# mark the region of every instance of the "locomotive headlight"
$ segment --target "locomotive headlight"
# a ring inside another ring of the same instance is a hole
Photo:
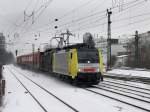
[[[79,72],[81,72],[81,69],[78,69]]]
[[[100,71],[98,67],[96,70],[96,72],[99,72]]]

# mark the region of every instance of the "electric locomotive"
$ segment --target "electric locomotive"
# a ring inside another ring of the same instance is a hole
[[[69,80],[70,82],[77,83],[83,83],[92,85],[97,84],[101,81],[103,81],[103,59],[102,54],[100,49],[95,48],[95,44],[93,40],[92,36],[90,33],[86,33],[83,37],[84,37],[84,39],[83,43],[72,45],[61,48],[57,48],[49,49],[44,52],[40,53],[42,52],[37,53],[40,58],[38,58],[37,62],[32,62],[36,56],[35,55],[36,53],[33,55],[30,54],[30,56],[34,56],[35,57],[27,58],[28,57],[30,57],[28,55],[22,56],[17,57],[18,62],[16,63],[25,65],[30,66],[37,63],[39,65],[37,66],[34,65],[34,68],[37,67],[37,69],[51,73],[56,75],[63,79]],[[22,57],[24,58],[26,57],[26,61],[25,63],[19,60],[23,60]],[[28,63],[27,59],[31,59],[30,60],[28,64],[27,61]]]
[[[102,77],[103,71],[103,66],[102,55],[100,49],[93,48],[89,48],[89,46],[85,44],[76,44],[78,45],[69,46],[65,48],[62,50],[56,51],[53,55],[53,72],[59,74],[63,75],[62,77],[70,79],[74,82],[78,83],[82,83],[97,84],[101,81],[103,80],[103,75]]]

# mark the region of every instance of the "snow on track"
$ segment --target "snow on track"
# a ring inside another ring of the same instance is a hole
[[[102,83],[105,84],[109,84],[116,85],[122,87],[127,87],[131,89],[136,90],[150,94],[150,89],[149,88],[141,87],[137,85],[135,85],[128,83],[119,82],[116,80],[117,81],[113,80],[106,80]],[[145,85],[145,84],[144,83],[144,85]]]
[[[150,84],[144,84],[140,82],[137,82],[133,81],[135,82],[131,81],[126,81],[115,79],[105,78],[104,82],[105,81],[110,81],[122,84],[125,84],[134,86],[148,89],[150,90]]]
[[[40,85],[45,88],[49,91],[53,93],[64,101],[71,105],[77,109],[81,112],[101,112],[99,111],[108,112],[127,112],[131,112],[135,111],[138,112],[142,112],[142,110],[117,101],[113,100],[109,98],[91,93],[86,91],[81,88],[75,87],[69,84],[59,80],[55,77],[51,76],[41,73],[37,73],[26,70],[23,70],[17,67],[13,66],[7,66],[13,70],[17,76],[21,75],[22,74],[21,73],[33,80],[34,81]],[[56,104],[59,102],[54,102],[51,106],[53,109],[57,105],[57,109],[58,108],[62,107],[58,105]],[[26,83],[27,81],[22,78],[22,76],[20,76],[24,81],[27,85],[32,85],[31,82]],[[50,102],[47,98],[45,102],[47,103],[47,106]],[[61,110],[61,112],[65,112],[68,110]],[[18,71],[20,73],[16,73]],[[35,90],[38,91],[39,89]],[[15,71],[16,69],[17,71]],[[44,98],[43,100],[45,100]]]
[[[43,112],[43,111],[40,106],[35,102],[37,101],[34,101],[32,97],[28,94],[26,90],[15,78],[8,70],[4,70],[3,75],[4,73],[4,77],[6,80],[6,92],[4,100],[4,105],[5,106],[1,107],[0,111],[5,112]]]
[[[146,93],[139,90],[133,89],[131,89],[125,86],[126,87],[122,87],[119,85],[114,85],[110,83],[111,84],[107,83],[102,83],[99,85],[98,86],[106,88],[109,88],[113,90],[121,91],[125,93],[134,94],[132,95],[141,96],[139,97],[150,99],[150,93]]]
[[[116,95],[116,92],[110,91],[105,89],[99,88],[90,88],[88,89],[98,93],[103,94],[116,99],[120,100],[124,102],[129,103],[132,105],[132,104],[136,107],[138,107],[142,109],[143,110],[145,110],[149,112],[150,110],[150,105],[149,107],[150,103],[146,101],[141,101],[143,100],[140,101],[139,99],[131,97],[132,96],[128,96],[118,93],[120,94],[117,93]]]
[[[141,94],[136,93],[133,91],[134,92],[129,92],[125,90],[122,90],[111,87],[107,86],[93,86],[101,89],[108,90],[109,92],[109,90],[115,93],[119,93],[126,96],[132,97],[137,99],[142,100],[145,102],[149,102],[150,104],[150,95],[149,97],[144,95],[139,95]]]
[[[52,96],[51,96],[40,88],[34,84],[30,81],[26,79],[22,76],[16,72],[15,73],[16,77],[23,83],[34,96],[43,107],[45,111],[46,110],[48,112],[58,112],[62,111],[69,112],[73,111],[71,109],[67,107],[63,104],[57,100],[57,99]],[[12,75],[14,71],[12,69]]]

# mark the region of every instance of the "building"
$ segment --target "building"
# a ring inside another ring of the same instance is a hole
[[[128,43],[127,47],[128,53],[129,51],[128,58],[128,66],[135,67],[150,68],[150,31],[144,33],[142,33],[138,35],[139,39],[138,38],[138,49],[134,49],[137,48],[137,46],[135,46],[135,38],[131,38],[133,39]]]
[[[121,43],[120,44],[119,39],[111,39],[111,45],[112,55],[117,55],[115,56],[121,55],[125,55],[126,53],[126,48],[125,47],[126,43]],[[107,53],[107,39],[106,39],[102,37],[98,38],[95,39],[96,46],[97,48],[101,48],[103,51],[103,53]]]
[[[1,34],[0,32],[0,50],[4,50],[5,48],[5,37],[2,32]]]
[[[112,39],[111,42],[111,55],[117,57],[115,58],[119,58],[116,60],[120,60],[120,57],[123,55],[127,55],[127,51],[125,45],[126,47],[126,43],[122,43],[119,39]],[[96,47],[99,48],[103,49],[102,50],[103,55],[104,59],[104,62],[106,65],[107,61],[107,39],[103,37],[99,37],[101,38],[95,38]],[[126,62],[123,61],[122,63],[124,64]],[[120,64],[120,61],[119,62]]]
[[[150,68],[150,64],[149,66],[150,62],[150,31],[148,31],[148,32],[140,34],[139,35],[139,62],[141,65],[145,65],[145,66]]]

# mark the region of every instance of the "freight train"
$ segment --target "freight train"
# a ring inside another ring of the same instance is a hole
[[[63,79],[68,80],[72,83],[76,83],[77,84],[81,83],[93,85],[97,84],[101,81],[103,81],[103,59],[102,55],[101,50],[89,45],[90,44],[84,43],[79,43],[81,44],[77,44],[68,46],[61,48],[52,48],[47,50],[43,52],[38,52],[26,55],[18,56],[17,59],[17,64],[23,66],[36,69],[43,71],[50,72],[48,73],[54,74],[58,76]]]

